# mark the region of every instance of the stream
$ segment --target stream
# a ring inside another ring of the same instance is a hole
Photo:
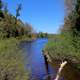
[[[30,73],[30,80],[54,80],[54,78],[55,78],[59,67],[55,67],[57,66],[55,64],[51,66],[52,65],[48,63],[48,69],[47,69],[44,58],[42,51],[43,47],[44,48],[48,41],[48,39],[44,38],[43,39],[39,39],[29,42],[24,41],[24,42],[21,43],[21,46],[24,51],[25,58],[26,62],[26,70],[27,68]],[[68,67],[65,67],[65,71],[64,69],[62,73],[65,75],[62,75],[60,80],[80,80],[80,76],[79,78],[80,75],[77,74],[76,71],[74,71],[70,66],[66,66]]]

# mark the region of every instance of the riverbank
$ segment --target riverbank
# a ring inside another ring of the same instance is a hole
[[[73,61],[72,60],[70,61],[70,60],[68,60],[69,58],[66,59],[65,57],[65,60],[63,59],[63,57],[62,57],[62,60],[61,57],[55,58],[55,55],[53,55],[54,53],[52,55],[47,50],[46,51],[44,51],[44,55],[46,55],[48,63],[52,66],[53,70],[55,69],[57,70],[55,78],[57,79],[57,78],[62,78],[63,77],[63,79],[62,80],[80,80],[80,69],[79,69],[79,63],[74,63],[74,61]],[[65,63],[65,61],[67,61],[67,64],[66,65],[64,65],[64,67],[61,66]],[[59,55],[58,55],[59,56]],[[63,55],[62,56],[63,56]],[[57,56],[56,56],[57,57]]]
[[[24,52],[20,49],[19,45],[19,41],[15,38],[8,38],[10,39],[6,39],[0,40],[0,71],[1,69],[0,75],[0,79],[11,80],[29,80],[29,78],[28,75],[29,77],[27,70],[25,69],[24,56],[22,53]]]
[[[19,37],[15,38],[20,42],[25,42],[23,41],[29,42],[33,41],[37,39],[36,37],[32,37],[30,38],[24,35],[24,36]]]
[[[78,51],[76,51],[74,47],[69,43],[65,40],[53,40],[55,39],[51,40],[53,39],[49,40],[48,44],[45,46],[44,51],[44,55],[46,55],[48,59],[48,61],[52,63],[53,60],[60,61],[60,62],[65,61],[66,61],[75,68],[79,70],[80,72],[80,55]]]

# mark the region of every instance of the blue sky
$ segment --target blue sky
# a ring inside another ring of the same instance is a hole
[[[32,25],[35,31],[39,32],[39,31],[51,33],[56,33],[60,30],[58,30],[61,25],[63,24],[64,18],[64,0],[3,0],[3,1],[8,3],[9,12],[15,15],[15,11],[17,4],[22,3],[22,9],[20,19],[26,23],[27,22]]]

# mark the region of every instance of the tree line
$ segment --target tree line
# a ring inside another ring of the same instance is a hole
[[[69,33],[69,37],[70,35],[72,39],[72,44],[76,47],[74,48],[78,48],[80,44],[79,39],[80,41],[80,0],[65,0],[66,7],[64,8],[66,9],[65,12],[66,13],[65,16],[64,21],[64,25],[62,26],[61,33]]]
[[[12,37],[16,37],[25,35],[30,37],[33,31],[33,29],[31,25],[27,23],[24,23],[19,19],[20,13],[22,9],[22,5],[21,4],[17,5],[16,11],[15,9],[16,15],[15,16],[10,13],[9,12],[7,3],[5,3],[1,0],[0,1],[0,37],[4,38],[8,37],[6,38]]]

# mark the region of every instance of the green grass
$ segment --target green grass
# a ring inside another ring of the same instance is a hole
[[[5,80],[3,79],[8,78],[8,80],[28,80],[29,76],[28,78],[28,74],[27,69],[26,71],[24,64],[25,66],[24,62],[24,58],[22,54],[22,49],[21,51],[18,45],[19,44],[17,40],[14,38],[9,38],[11,39],[1,40],[0,41],[0,80]]]
[[[29,38],[28,36],[24,35],[24,36],[17,37],[17,38],[20,42],[23,41],[31,41],[37,38],[31,38],[33,37]]]
[[[50,39],[47,45],[45,46],[44,51],[48,51],[49,55],[54,59],[63,61],[61,60],[67,60],[68,62],[73,63],[76,67],[80,69],[80,48],[78,48],[80,45],[79,44],[80,40],[78,38],[77,40],[77,44],[76,42],[77,48],[75,48],[72,44],[72,40],[70,36],[64,37],[66,36],[62,35],[60,36],[56,39]]]

